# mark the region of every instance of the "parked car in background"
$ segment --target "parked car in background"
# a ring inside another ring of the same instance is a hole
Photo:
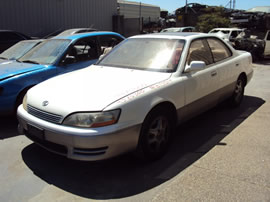
[[[9,59],[10,62],[12,62],[12,60],[16,60],[23,56],[24,55],[28,52],[34,47],[41,43],[44,40],[42,39],[39,39],[35,40],[24,40],[17,43],[6,50],[0,54],[0,64],[4,62],[6,63]]]
[[[28,40],[32,38],[26,35],[15,31],[9,30],[0,30],[0,53],[2,53],[2,52],[18,42],[24,40]]]
[[[52,38],[56,36],[63,36],[76,34],[81,33],[89,32],[98,31],[97,29],[93,28],[71,28],[73,29],[69,29],[63,30],[64,29],[59,29],[43,37],[43,38],[48,39]]]
[[[72,29],[68,29],[58,34],[57,36],[61,36],[70,35],[81,33],[89,32],[98,31],[97,29],[93,28],[74,28]]]
[[[35,47],[22,57],[16,61],[11,63],[1,65],[0,70],[0,115],[9,114],[15,111],[17,106],[22,102],[23,97],[27,90],[38,83],[54,76],[86,67],[96,62],[104,49],[108,46],[112,40],[114,41],[121,42],[124,38],[119,34],[112,32],[94,32],[90,33],[85,33],[66,36],[59,36],[52,39],[44,40],[42,43]]]
[[[20,131],[36,143],[52,152],[63,155],[69,158],[81,160],[95,160],[106,159],[127,152],[134,151],[139,155],[148,160],[155,160],[164,155],[169,146],[176,125],[213,107],[223,100],[228,99],[231,106],[239,106],[243,98],[245,87],[250,80],[253,73],[250,53],[242,51],[237,51],[217,37],[201,33],[159,33],[155,34],[132,36],[120,44],[95,64],[90,67],[54,78],[48,80],[30,89],[27,93],[22,104],[18,109],[17,113],[20,125]]]
[[[246,29],[234,28],[215,28],[208,32],[212,34],[217,34],[219,37],[228,42],[234,42],[236,38],[239,34],[245,30]]]
[[[161,32],[195,32],[195,27],[174,27],[170,28],[167,28],[160,31]]]
[[[251,35],[249,32],[249,30],[245,30],[245,31],[238,35],[233,44],[234,48],[238,50],[244,50],[250,52],[252,56],[254,62],[259,60],[263,58],[269,58],[270,56],[270,30],[267,30],[263,37],[259,37],[255,35]]]

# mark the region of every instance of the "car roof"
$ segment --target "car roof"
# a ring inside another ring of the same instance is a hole
[[[31,39],[29,40],[22,40],[19,42],[18,43],[22,42],[23,43],[36,42],[38,43],[39,42],[45,41],[47,39]]]
[[[0,30],[0,32],[16,32],[18,31],[10,30]]]
[[[185,27],[172,27],[163,29],[162,31],[167,30],[167,31],[172,30],[181,30],[189,28],[194,29],[196,28],[191,26],[187,26]]]
[[[65,30],[58,34],[58,36],[67,35],[75,34],[77,32],[81,32],[79,33],[86,32],[98,31],[97,29],[93,28],[71,28],[73,29],[69,29]]]
[[[66,31],[71,31],[71,32],[83,30],[98,30],[94,28],[70,28],[72,29],[63,30]]]
[[[141,35],[138,35],[130,37],[131,38],[170,38],[181,39],[196,38],[198,36],[209,36],[209,35],[205,33],[193,32],[164,32],[160,33],[157,33]]]
[[[119,34],[114,32],[104,31],[96,31],[92,32],[87,32],[75,34],[72,35],[58,36],[53,37],[52,39],[63,39],[76,40],[81,38],[93,36],[108,35],[116,35],[120,37],[124,37]]]

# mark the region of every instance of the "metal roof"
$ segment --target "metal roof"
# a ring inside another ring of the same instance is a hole
[[[270,13],[270,6],[258,6],[247,10],[247,12],[259,12]]]
[[[138,2],[131,1],[121,0],[116,1],[119,3],[128,4],[140,6],[140,5],[143,6],[156,7],[161,8],[159,6],[155,5],[142,3]]]

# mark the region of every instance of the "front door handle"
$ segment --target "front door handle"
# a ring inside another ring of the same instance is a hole
[[[217,75],[217,72],[216,71],[212,71],[211,74],[212,78],[213,77]]]

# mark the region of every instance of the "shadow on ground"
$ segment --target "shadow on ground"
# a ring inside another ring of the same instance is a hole
[[[270,58],[264,58],[266,59],[256,60],[258,61],[253,61],[254,64],[259,64],[266,65],[270,65]]]
[[[16,117],[14,116],[4,116],[0,117],[0,140],[16,136],[18,135],[17,131],[17,127],[18,123]]]
[[[94,199],[111,199],[122,198],[135,195],[144,192],[157,186],[172,178],[200,158],[216,145],[223,146],[227,145],[222,143],[222,139],[238,126],[264,103],[262,99],[254,97],[246,96],[240,108],[232,109],[224,105],[216,108],[184,124],[177,129],[177,135],[168,153],[165,157],[158,161],[150,163],[142,163],[131,155],[125,155],[111,160],[95,162],[82,162],[70,160],[46,151],[34,144],[27,146],[22,152],[23,159],[27,166],[39,177],[48,183],[74,194],[84,197]]]

